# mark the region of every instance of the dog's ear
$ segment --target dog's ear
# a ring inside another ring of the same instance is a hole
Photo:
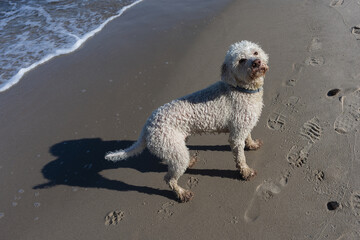
[[[225,75],[227,74],[227,67],[225,63],[223,63],[221,67],[221,76],[222,78],[226,76]]]
[[[237,84],[235,78],[231,77],[231,73],[229,69],[229,68],[225,62],[224,62],[221,67],[221,80],[235,87],[237,86]]]

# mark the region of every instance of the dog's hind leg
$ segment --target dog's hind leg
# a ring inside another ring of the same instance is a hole
[[[193,193],[188,190],[184,189],[178,185],[178,179],[184,174],[190,163],[190,154],[185,142],[185,136],[181,132],[173,130],[169,128],[165,130],[166,132],[161,129],[153,129],[153,131],[149,133],[147,140],[147,147],[151,153],[159,157],[162,161],[168,165],[168,172],[164,178],[166,182],[175,193],[181,202],[188,202],[193,197]]]
[[[190,159],[189,152],[184,142],[183,144],[177,144],[176,146],[171,153],[172,159],[167,161],[168,165],[168,172],[165,177],[165,181],[169,184],[170,188],[174,191],[178,198],[180,202],[187,202],[191,200],[193,196],[192,192],[179,186],[178,183],[178,179],[184,174],[186,170],[189,165]]]
[[[193,197],[194,194],[189,190],[183,188],[178,185],[178,179],[174,176],[172,172],[169,171],[165,177],[165,181],[169,184],[170,187],[175,193],[180,202],[186,202],[190,201]]]
[[[197,150],[192,157],[190,159],[189,163],[188,168],[192,168],[199,160],[198,157],[199,153]]]

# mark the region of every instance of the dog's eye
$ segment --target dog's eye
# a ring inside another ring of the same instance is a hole
[[[239,60],[240,65],[241,64],[245,63],[247,59],[243,58]]]
[[[254,52],[254,55],[258,55],[258,52]]]

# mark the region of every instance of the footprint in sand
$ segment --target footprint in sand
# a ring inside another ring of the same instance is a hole
[[[295,96],[291,96],[287,101],[285,104],[283,104],[273,112],[269,115],[267,125],[271,130],[283,130],[287,121],[288,116],[292,114],[294,111],[295,107],[299,101],[300,99],[301,98]]]
[[[114,210],[116,211],[109,212],[105,217],[105,225],[107,226],[111,225],[115,225],[122,221],[125,215],[124,212],[123,212],[119,210]]]
[[[319,140],[322,134],[322,131],[319,120],[319,119],[315,117],[310,120],[304,123],[304,124],[300,131],[300,135],[304,136],[307,139],[312,143],[314,143]]]
[[[286,85],[292,87],[296,85],[297,81],[298,80],[294,78],[290,78],[286,80]]]
[[[319,38],[317,37],[316,37],[312,39],[310,44],[309,47],[309,52],[313,52],[321,50],[322,46],[322,44]]]
[[[238,217],[235,216],[231,219],[230,223],[234,224],[238,224],[239,222],[239,221]]]
[[[301,147],[294,145],[289,151],[287,155],[287,160],[291,166],[296,167],[301,167],[305,164],[306,164],[308,158],[309,152],[312,146],[312,144],[307,144],[306,146],[302,147]]]
[[[344,233],[338,238],[336,239],[338,240],[356,240],[360,239],[360,237],[359,233],[355,232],[346,232],[348,233]]]
[[[286,170],[285,172],[276,183],[270,180],[263,183],[259,185],[256,189],[253,197],[248,207],[245,212],[244,216],[245,222],[252,222],[256,220],[260,216],[261,212],[261,206],[262,202],[271,199],[275,195],[280,193],[282,188],[286,186],[291,176],[291,170]],[[312,148],[313,144],[320,140],[322,133],[322,129],[318,118],[315,117],[304,123],[304,124],[300,130],[300,135],[306,138],[309,142],[304,146],[293,146],[287,155],[287,160],[291,166],[302,167],[306,163],[309,153],[310,149]],[[324,178],[324,172],[320,171],[314,171],[314,176],[318,181],[322,181]],[[359,206],[360,204],[360,196],[359,198]]]
[[[187,186],[191,189],[196,186],[198,185],[199,181],[199,179],[195,177],[189,177],[188,181],[187,182]]]
[[[360,123],[360,89],[358,89],[352,93],[348,96],[342,98],[343,104],[343,110],[342,114],[337,117],[334,123],[334,128],[337,133],[342,134],[346,134],[354,130]]]
[[[332,2],[331,0],[330,6],[333,7],[340,7],[342,4],[343,6],[344,0],[333,0]]]
[[[261,203],[262,201],[266,201],[270,199],[275,195],[281,192],[281,188],[276,184],[272,181],[265,181],[265,182],[259,185],[256,189],[253,197],[246,211],[245,210],[244,218],[246,222],[252,222],[256,220],[260,215],[261,211]]]
[[[325,62],[324,58],[321,56],[310,56],[312,57],[308,57],[305,61],[305,62],[307,65],[316,66],[320,66],[324,64]]]
[[[255,191],[254,195],[248,207],[245,212],[244,216],[245,222],[252,222],[256,220],[260,215],[261,211],[261,205],[262,201],[266,201],[270,199],[275,195],[280,193],[282,188],[286,186],[291,176],[291,170],[285,170],[278,180],[275,182],[271,180],[266,181],[258,186]],[[300,131],[300,135],[306,138],[308,141],[307,145],[301,147],[295,146],[292,147],[287,155],[287,161],[293,166],[299,167],[303,166],[306,162],[309,154],[310,149],[312,148],[313,144],[320,140],[322,133],[322,129],[318,118],[315,117],[304,123]],[[321,171],[314,171],[314,176],[318,181],[322,181],[324,178],[324,173]],[[360,196],[359,198],[359,206],[360,204]]]
[[[281,177],[280,176],[279,182],[280,186],[285,187],[288,183],[291,176],[291,174],[290,170],[285,170]]]
[[[356,216],[360,216],[360,191],[356,191],[353,193],[352,194],[350,198],[350,202],[351,208],[353,212]]]
[[[321,170],[317,169],[314,170],[307,166],[304,172],[306,176],[306,180],[313,185],[313,189],[316,193],[321,194],[327,194],[329,190],[323,183],[323,182],[325,179],[325,172]]]
[[[351,32],[356,38],[358,40],[360,40],[360,25],[355,25],[357,26],[352,27]]]
[[[165,219],[171,217],[174,213],[171,209],[174,207],[175,203],[176,202],[170,201],[172,202],[167,202],[162,205],[161,209],[156,212],[161,216],[161,218]]]
[[[310,179],[311,181],[322,182],[325,178],[325,173],[321,170],[312,170],[310,175],[311,179]]]
[[[297,82],[299,79],[299,75],[302,71],[304,66],[302,64],[294,63],[292,67],[292,71],[291,75],[287,78],[286,83],[287,86],[291,87],[295,86]]]
[[[322,133],[322,129],[318,118],[315,117],[304,123],[303,127],[300,130],[300,135],[304,137],[308,140],[308,143],[304,146],[298,146],[294,145],[289,151],[287,155],[287,160],[290,164],[291,166],[296,167],[302,167],[307,161],[310,149],[312,148],[313,144],[320,140]]]

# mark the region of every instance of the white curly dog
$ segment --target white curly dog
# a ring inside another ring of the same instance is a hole
[[[186,138],[193,134],[208,133],[229,133],[229,142],[238,168],[243,179],[248,180],[257,173],[247,165],[243,149],[257,150],[262,144],[260,140],[252,140],[251,131],[257,123],[263,107],[263,87],[265,73],[268,69],[268,56],[257,44],[247,41],[241,41],[230,46],[221,69],[221,81],[197,92],[172,101],[154,111],[147,121],[137,141],[127,149],[107,153],[105,158],[112,161],[119,161],[141,153],[147,147],[151,153],[163,160],[168,166],[168,172],[165,176],[165,180],[181,202],[187,202],[193,197],[193,193],[179,186],[177,182],[189,166],[194,164],[195,160],[191,159],[189,151],[186,145]]]

